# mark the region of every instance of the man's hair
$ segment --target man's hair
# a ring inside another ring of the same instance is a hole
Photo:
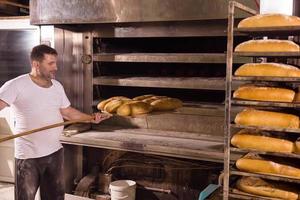
[[[30,57],[31,61],[35,60],[36,61],[42,61],[44,59],[44,55],[47,54],[55,55],[56,56],[58,55],[56,50],[46,45],[42,44],[34,47],[33,48],[31,52]]]

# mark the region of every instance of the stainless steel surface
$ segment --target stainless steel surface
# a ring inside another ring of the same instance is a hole
[[[64,86],[65,91],[73,106],[81,110],[83,109],[83,94],[82,96],[84,90],[83,85],[84,85],[83,78],[83,71],[84,71],[80,56],[83,50],[82,34],[73,32],[64,29],[56,28],[55,27],[54,32],[55,41],[54,39],[54,46],[58,53],[59,54],[58,59],[58,67],[57,78]]]
[[[93,76],[93,62],[89,63],[83,63],[83,72],[84,88],[82,95],[83,93],[83,100],[84,106],[83,110],[88,113],[92,113],[93,112],[92,108],[93,98],[93,82],[92,84]],[[90,56],[94,55],[93,54],[93,51],[92,36],[90,32],[86,32],[84,33],[83,34],[83,55]]]
[[[271,81],[278,82],[300,82],[300,78],[286,77],[277,77],[257,76],[253,77],[255,76],[244,77],[238,76],[234,76],[232,79],[232,80],[237,81],[268,81],[273,82]]]
[[[237,33],[245,33],[254,36],[263,36],[268,35],[283,36],[300,35],[300,26],[284,26],[282,27],[274,27],[256,28],[236,28],[235,31]]]
[[[273,102],[259,101],[243,100],[232,100],[232,104],[237,105],[246,105],[251,106],[268,107],[273,107],[271,106],[286,108],[300,108],[300,103],[293,103],[277,102]]]
[[[298,58],[300,57],[300,53],[298,52],[235,52],[234,55],[237,56],[241,56],[258,57],[281,57],[294,58]]]
[[[95,61],[118,62],[133,62],[162,63],[225,63],[226,59],[226,54],[222,53],[123,53],[121,54],[94,54],[93,59]],[[251,62],[252,59],[244,57],[240,57],[236,56],[234,63],[244,63]]]
[[[222,139],[215,137],[213,142],[210,137],[195,140],[197,139],[188,139],[176,138],[174,134],[182,135],[187,133],[179,132],[172,132],[169,134],[173,134],[173,137],[162,136],[160,135],[155,135],[155,130],[143,129],[118,129],[118,127],[109,127],[101,126],[98,131],[90,131],[70,137],[61,136],[60,140],[66,144],[72,144],[92,147],[112,149],[129,151],[150,154],[163,155],[182,158],[187,158],[199,160],[205,160],[218,162],[222,162],[223,156],[222,148],[223,144]],[[154,135],[151,134],[152,131]],[[166,130],[165,133],[168,133]]]
[[[100,23],[129,22],[142,22],[165,21],[180,21],[193,20],[216,19],[225,19],[227,16],[227,8],[228,0],[184,0],[186,1],[178,0],[150,0],[124,0],[120,1],[114,0],[91,0],[87,1],[77,0],[70,1],[52,0],[30,0],[30,16],[32,24],[65,24]],[[251,0],[241,0],[239,1],[255,9],[255,3]],[[245,16],[241,11],[238,15]]]

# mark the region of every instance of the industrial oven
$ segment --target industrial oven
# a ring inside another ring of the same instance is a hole
[[[62,136],[61,140],[65,145],[66,180],[68,193],[74,191],[79,195],[89,196],[107,192],[107,183],[113,179],[127,178],[137,180],[142,192],[137,195],[142,199],[174,199],[195,199],[208,183],[217,183],[218,176],[223,168],[223,142],[226,56],[227,1],[191,0],[186,1],[174,0],[159,1],[137,0],[116,1],[112,0],[72,1],[68,2],[56,0],[51,1],[39,0],[32,0],[30,4],[31,16],[31,23],[37,25],[54,25],[54,46],[59,54],[59,68],[58,78],[63,84],[73,106],[89,113],[96,111],[96,105],[102,100],[114,96],[125,96],[130,98],[146,94],[164,95],[181,99],[184,106],[174,111],[159,112],[133,117],[125,117],[115,116],[101,124],[90,127],[79,127],[87,130],[83,133]],[[235,59],[234,67],[251,60],[242,57]],[[236,43],[247,40],[247,36],[241,34],[234,39]],[[255,1],[245,0],[244,4],[256,9]]]

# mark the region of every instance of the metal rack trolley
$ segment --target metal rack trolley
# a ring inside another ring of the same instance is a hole
[[[276,199],[274,198],[263,197],[247,194],[230,188],[230,175],[259,177],[271,180],[295,183],[300,183],[300,179],[291,178],[278,175],[267,175],[254,173],[244,172],[235,169],[231,169],[230,164],[231,152],[244,153],[253,152],[262,155],[268,155],[280,157],[286,157],[299,159],[300,155],[295,154],[281,153],[267,152],[235,148],[230,146],[230,140],[232,135],[231,130],[233,128],[237,128],[258,129],[267,131],[300,133],[300,129],[290,129],[259,127],[253,127],[237,125],[231,123],[231,105],[248,106],[292,108],[300,108],[300,103],[286,103],[251,101],[244,101],[232,99],[232,83],[236,81],[249,81],[282,82],[291,82],[293,83],[300,82],[300,78],[269,77],[235,77],[232,75],[233,61],[233,56],[263,57],[300,58],[300,53],[286,53],[282,52],[274,53],[267,52],[233,53],[233,48],[234,32],[240,32],[253,36],[266,36],[275,35],[280,36],[284,35],[286,36],[295,35],[300,33],[300,27],[279,27],[257,28],[234,28],[234,19],[235,9],[237,8],[252,15],[259,14],[254,10],[247,7],[240,3],[230,0],[228,10],[228,21],[227,44],[226,81],[225,115],[225,119],[224,152],[224,168],[223,191],[223,199],[235,198],[240,199]]]

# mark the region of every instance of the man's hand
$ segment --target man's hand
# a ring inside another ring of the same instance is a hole
[[[97,124],[104,120],[108,119],[108,118],[112,117],[112,114],[106,113],[101,113],[97,112],[99,113],[93,113],[94,119],[90,122]]]

